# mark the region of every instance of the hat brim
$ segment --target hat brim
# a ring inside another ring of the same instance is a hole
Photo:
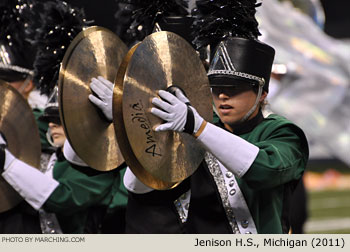
[[[60,119],[58,107],[52,106],[45,108],[44,112],[45,113],[38,118],[38,119],[44,122],[48,122],[47,123],[51,122],[56,124],[61,125],[61,121]]]
[[[51,115],[43,114],[45,115],[40,116],[38,119],[43,122],[49,123],[51,122],[58,125],[61,125],[61,121],[59,116]]]
[[[258,81],[248,79],[240,77],[239,76],[215,74],[216,75],[212,75],[208,76],[210,87],[236,87],[244,85],[247,86],[254,87],[258,87],[259,84]]]
[[[1,69],[0,67],[0,79],[5,81],[7,82],[11,82],[22,81],[26,79],[29,75],[28,73],[19,72],[14,70],[8,69]]]

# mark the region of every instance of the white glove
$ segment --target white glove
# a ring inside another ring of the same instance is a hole
[[[87,167],[88,166],[75,152],[71,146],[68,140],[66,138],[63,149],[63,153],[67,161],[76,165]]]
[[[152,103],[161,109],[151,108],[151,113],[167,122],[155,128],[155,131],[164,131],[171,130],[179,132],[183,132],[188,122],[188,110],[191,109],[194,117],[192,120],[194,120],[194,127],[193,132],[190,132],[191,134],[196,133],[199,129],[203,121],[203,119],[192,106],[185,105],[190,102],[180,89],[176,89],[175,96],[170,93],[166,91],[160,90],[159,95],[164,101],[157,98],[153,98]]]
[[[154,131],[164,131],[171,130],[181,132],[183,131],[186,123],[187,117],[187,105],[176,97],[170,93],[166,91],[160,90],[159,95],[163,100],[156,98],[152,98],[152,104],[156,105],[159,108],[152,108],[151,113],[168,122],[158,126]]]
[[[176,97],[186,104],[189,105],[190,103],[189,99],[187,98],[180,88],[176,87],[177,86],[172,86],[170,93],[174,94]],[[174,92],[174,93],[172,92],[173,90]],[[167,91],[169,91],[168,89]]]
[[[107,80],[101,76],[98,76],[98,78],[92,78],[90,85],[91,90],[97,95],[91,94],[89,96],[89,100],[97,106],[103,113],[109,122],[112,122],[113,118],[112,108],[113,100],[113,92],[114,84],[108,80]]]

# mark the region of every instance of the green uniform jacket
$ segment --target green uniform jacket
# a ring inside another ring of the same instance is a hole
[[[286,198],[289,194],[290,187],[293,187],[297,180],[301,178],[306,166],[309,154],[307,141],[304,134],[301,129],[283,117],[276,115],[270,115],[254,128],[251,132],[241,135],[242,138],[255,145],[260,149],[257,157],[248,171],[241,179],[236,178],[240,188],[244,196],[255,223],[258,233],[282,233],[283,222],[281,223],[282,217],[287,218],[287,216],[282,216],[288,207]]]
[[[228,175],[221,171],[216,159],[211,154],[200,166],[191,176],[174,189],[162,191],[154,190],[148,193],[140,194],[129,192],[129,197],[126,217],[127,225],[127,232],[134,233],[233,233],[234,224],[228,218],[235,216],[235,220],[240,224],[252,217],[257,233],[285,233],[289,231],[288,215],[290,196],[294,186],[302,177],[308,158],[308,145],[303,131],[293,123],[278,115],[271,115],[266,118],[262,118],[260,122],[249,131],[238,136],[260,148],[255,160],[245,174],[240,178],[235,178],[238,183],[225,182],[224,177]],[[174,204],[175,200],[179,199],[187,190],[191,190],[187,219],[185,223],[181,223],[180,216],[184,214],[178,210],[178,204]],[[241,193],[237,192],[232,194],[229,191],[238,184]],[[242,235],[248,230],[242,225]],[[229,198],[233,205],[229,204]]]
[[[109,213],[116,211],[120,208],[125,208],[127,203],[127,192],[123,183],[123,177],[127,166],[107,172],[96,171],[91,168],[87,167],[72,166],[67,160],[62,161],[57,161],[53,169],[53,176],[60,184],[53,192],[45,203],[43,208],[48,212],[55,213],[62,229],[63,233],[84,233],[89,213],[92,210],[102,209],[103,212]]]

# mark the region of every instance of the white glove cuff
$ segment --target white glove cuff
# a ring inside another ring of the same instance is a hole
[[[64,144],[63,151],[65,157],[67,161],[76,165],[87,167],[89,166],[75,153],[75,152],[71,146],[68,140],[66,139]]]
[[[235,176],[239,178],[243,176],[248,170],[254,161],[259,152],[259,148],[245,140],[210,123],[207,123],[206,127],[201,134],[197,139],[204,147],[208,151],[214,155],[227,169],[234,173]]]
[[[124,180],[124,185],[128,191],[138,194],[148,193],[149,192],[153,190],[153,189],[143,184],[133,173],[128,166],[125,172],[123,182]]]
[[[29,165],[18,159],[13,159],[10,165],[2,174],[3,178],[35,209],[39,210],[59,184],[56,180],[51,177],[45,175],[35,168]]]

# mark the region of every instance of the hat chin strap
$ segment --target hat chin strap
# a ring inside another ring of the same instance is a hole
[[[32,78],[30,75],[28,75],[25,80],[21,86],[17,91],[21,94],[23,95],[24,93],[24,91],[29,84],[29,83]]]
[[[58,148],[63,146],[62,144],[61,146],[56,144],[55,144],[52,138],[51,132],[50,128],[49,128],[46,133],[46,137],[51,146]]]
[[[259,103],[259,101],[261,97],[263,89],[263,87],[265,83],[264,79],[263,78],[260,82],[259,80],[259,88],[257,96],[255,102],[253,106],[245,115],[239,122],[240,123],[242,123],[246,121],[253,113],[256,109]]]

